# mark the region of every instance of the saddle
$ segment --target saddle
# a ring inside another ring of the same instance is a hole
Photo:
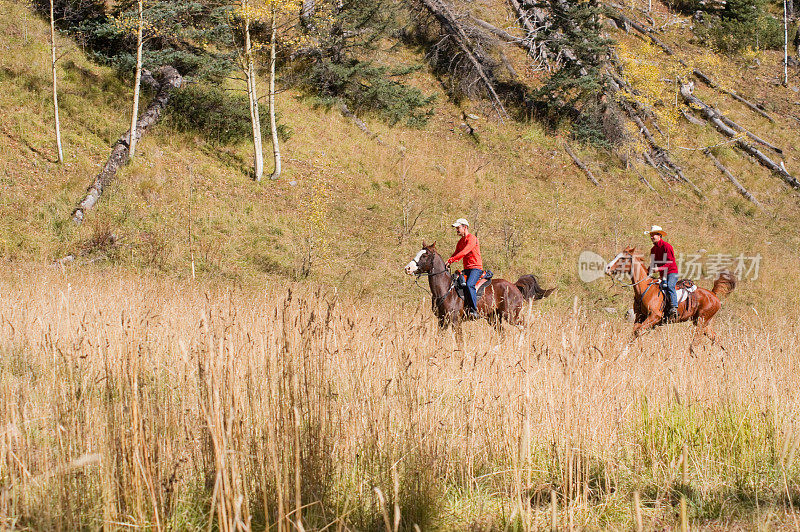
[[[480,300],[484,293],[486,288],[491,285],[491,281],[493,277],[493,273],[489,270],[484,270],[476,284],[476,303]],[[453,274],[452,283],[458,296],[464,300],[467,289],[466,278],[461,271],[457,271]]]
[[[687,301],[686,306],[688,308],[694,306],[696,297],[694,297],[697,287],[691,279],[681,279],[676,283],[677,305],[679,305],[685,301]],[[659,282],[659,288],[662,292],[666,293],[666,282],[664,281]],[[664,297],[663,307],[666,309],[667,303],[667,297]]]

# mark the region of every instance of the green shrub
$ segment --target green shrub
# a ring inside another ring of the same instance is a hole
[[[695,27],[695,33],[705,44],[725,54],[735,54],[749,47],[757,49],[780,49],[783,45],[783,27],[781,21],[769,14],[765,0],[727,0],[725,8],[717,15],[708,15],[703,22]]]
[[[396,81],[417,68],[399,68],[393,69],[373,65],[368,62],[354,59],[337,62],[329,58],[320,58],[312,64],[309,73],[309,90],[316,93],[319,100],[323,105],[331,105],[341,102],[347,102],[354,112],[376,112],[392,126],[403,120],[409,127],[422,127],[433,114],[431,106],[435,96],[426,96],[418,89]]]
[[[682,13],[689,15],[699,10],[703,10],[703,3],[699,0],[673,0],[667,3],[671,8]]]
[[[231,144],[250,138],[252,134],[249,104],[246,97],[232,95],[216,87],[198,83],[188,85],[174,93],[166,116],[168,124],[179,130],[202,135],[208,141],[219,144]],[[265,106],[259,104],[259,112],[263,136],[271,135],[268,111]],[[284,142],[291,136],[291,129],[281,123],[277,126],[279,138]]]

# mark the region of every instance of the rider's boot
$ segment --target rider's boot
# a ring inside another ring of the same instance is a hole
[[[472,320],[479,319],[480,317],[476,309],[472,307],[468,307],[466,310],[466,315],[467,319]]]
[[[666,311],[665,316],[665,320],[670,321],[676,321],[678,318],[678,311],[677,307],[673,306],[670,306]]]

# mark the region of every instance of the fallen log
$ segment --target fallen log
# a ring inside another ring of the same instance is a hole
[[[588,178],[595,186],[599,186],[599,183],[591,171],[578,157],[573,151],[567,143],[562,141],[562,145],[566,152],[577,166],[585,173]]]
[[[105,165],[89,187],[85,196],[76,209],[72,212],[72,219],[77,224],[81,224],[85,217],[87,211],[91,210],[114,178],[119,168],[129,161],[130,129],[124,135],[117,140]],[[170,66],[164,66],[159,71],[160,82],[157,82],[158,89],[156,95],[138,121],[136,127],[136,134],[137,142],[151,126],[158,122],[162,111],[168,103],[173,90],[181,86],[183,79],[177,70]]]
[[[618,6],[606,5],[607,11],[607,15],[616,22],[623,24],[626,28],[631,27],[641,34],[645,36],[652,42],[659,47],[668,55],[675,56],[674,50],[654,35],[654,30],[647,28],[631,19],[614,8]],[[766,111],[763,106],[749,101],[734,90],[729,90],[722,87],[709,76],[699,69],[692,68],[693,74],[701,81],[708,86],[730,96],[741,103],[745,105],[753,111],[767,119],[771,122],[776,122]],[[676,58],[680,65],[686,68],[690,68],[682,58]]]
[[[378,134],[369,129],[366,123],[362,120],[350,110],[347,104],[343,104],[339,107],[343,115],[348,118],[363,132],[369,137],[376,141],[379,145],[386,145],[380,138]]]
[[[540,60],[544,63],[546,68],[550,68],[550,60],[552,55],[543,42],[538,42],[538,46],[535,44],[538,37],[538,28],[531,23],[528,15],[534,16],[539,27],[543,27],[547,24],[546,20],[546,16],[540,8],[534,7],[531,12],[527,11],[518,0],[508,0],[520,24],[525,31],[527,38],[529,42],[525,43],[531,57],[535,60]]]
[[[470,19],[477,25],[493,34],[508,43],[514,44],[527,51],[529,50],[523,43],[523,38],[517,37],[511,34],[506,31],[472,15],[470,15]]]
[[[420,0],[421,4],[429,11],[440,24],[446,33],[450,35],[455,43],[461,50],[473,66],[478,75],[490,96],[492,103],[501,120],[508,117],[508,115],[499,97],[489,76],[476,56],[475,50],[470,39],[461,25],[455,16],[444,3],[439,0]]]
[[[719,115],[720,120],[733,129],[739,132],[746,134],[752,140],[769,148],[781,156],[783,154],[783,150],[754,134],[741,126],[723,114]]]
[[[642,135],[654,151],[663,162],[663,165],[669,169],[676,175],[678,179],[688,184],[701,199],[705,197],[701,190],[689,179],[684,174],[682,168],[672,161],[669,152],[660,146],[647,127],[642,119],[631,106],[626,101],[622,101],[621,106],[638,127]],[[651,165],[658,169],[658,167],[649,155],[645,154]]]
[[[759,208],[762,212],[766,212],[761,204],[732,174],[711,152],[708,148],[704,152],[706,156],[710,158],[713,163],[734,186],[742,196],[750,201]]]
[[[693,94],[693,82],[688,82],[681,85],[680,92],[683,99],[690,108],[698,110],[713,126],[725,136],[734,139],[737,146],[746,153],[752,156],[763,166],[769,169],[780,177],[786,183],[794,189],[800,189],[800,182],[793,176],[781,165],[777,164],[754,146],[742,138],[741,134],[726,124],[720,117],[721,113],[714,108],[706,104]]]
[[[692,124],[699,126],[705,126],[705,122],[699,119],[688,113],[685,110],[681,109],[679,111],[682,117]]]
[[[631,163],[630,167],[631,166],[637,174],[642,182],[652,191],[654,192],[661,197],[659,193],[656,190],[649,182],[645,176],[641,173],[634,163]]]
[[[698,69],[694,69],[693,72],[695,76],[708,86],[729,95],[733,98],[746,106],[756,113],[774,123],[775,121],[765,110],[762,105],[753,103],[743,97],[733,90],[728,90],[721,87],[710,77]]]
[[[665,183],[670,190],[671,188],[671,184],[668,179],[660,165],[655,162],[647,151],[644,151],[642,154],[645,162],[655,169],[657,173]]]

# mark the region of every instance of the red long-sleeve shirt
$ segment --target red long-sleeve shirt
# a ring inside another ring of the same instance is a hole
[[[462,237],[457,244],[455,252],[448,261],[448,264],[459,261],[463,259],[463,263],[464,269],[483,269],[482,262],[478,240],[475,235],[469,233]]]
[[[661,277],[664,278],[665,274],[678,273],[678,269],[673,248],[669,243],[661,239],[651,247],[651,270],[659,271]]]

